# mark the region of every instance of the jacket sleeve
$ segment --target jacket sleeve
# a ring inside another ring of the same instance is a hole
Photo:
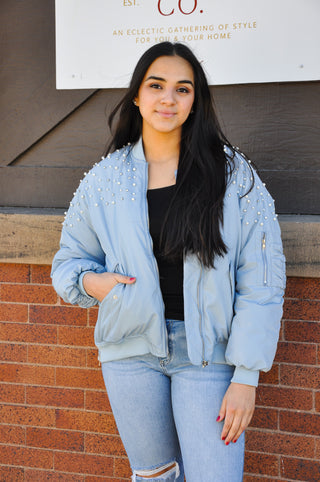
[[[236,281],[235,290],[234,315],[226,352],[226,358],[228,362],[236,366],[232,381],[252,385],[258,385],[259,370],[267,371],[271,368],[276,351],[282,315],[283,299],[285,287],[285,260],[282,247],[280,228],[274,208],[274,202],[258,175],[244,159],[240,157],[237,182],[240,192],[239,204],[241,223],[241,234],[240,247],[235,268],[235,277]],[[254,182],[252,190],[245,195],[252,178]]]
[[[53,286],[57,292],[66,302],[87,308],[97,304],[98,300],[86,294],[82,286],[82,274],[87,271],[105,272],[105,255],[91,223],[89,210],[84,193],[83,181],[82,181],[71,202],[64,221],[61,235],[60,248],[53,260],[51,273]]]

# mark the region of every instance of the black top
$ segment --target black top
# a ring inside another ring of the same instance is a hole
[[[158,264],[161,290],[165,306],[165,317],[169,319],[184,320],[183,289],[183,255],[177,260],[172,261],[163,256],[159,245],[161,228],[168,208],[175,189],[175,185],[148,190],[147,194],[149,217],[149,228],[153,243],[153,250]]]

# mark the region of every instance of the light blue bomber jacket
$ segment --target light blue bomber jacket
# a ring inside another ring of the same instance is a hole
[[[166,357],[168,353],[167,333],[157,265],[153,252],[152,241],[148,227],[148,211],[146,195],[148,180],[148,168],[141,140],[136,144],[127,146],[109,155],[91,169],[80,183],[68,210],[63,226],[60,247],[53,260],[52,277],[54,288],[65,301],[87,308],[97,304],[98,300],[87,295],[82,285],[82,278],[86,271],[114,272],[137,277],[134,284],[117,284],[100,304],[95,331],[95,343],[99,350],[99,358],[102,362],[151,353],[158,357]],[[184,278],[183,282],[185,325],[189,358],[192,364],[206,366],[212,363],[227,363],[235,366],[232,382],[257,385],[260,370],[267,371],[271,368],[277,347],[285,286],[285,265],[279,227],[272,198],[256,173],[240,153],[236,152],[234,159],[234,168],[230,174],[224,202],[224,219],[222,234],[228,249],[227,255],[215,258],[215,268],[205,268],[194,254],[186,254],[184,261]],[[254,188],[246,195],[253,177]]]

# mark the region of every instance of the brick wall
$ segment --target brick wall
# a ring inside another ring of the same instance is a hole
[[[129,465],[114,422],[98,364],[96,350],[93,345],[93,331],[97,312],[96,308],[85,310],[67,305],[58,298],[51,285],[48,266],[16,264],[0,264],[0,359],[0,481],[54,481],[73,482],[124,481],[130,478]],[[312,482],[320,479],[320,279],[290,278],[288,282],[283,325],[275,364],[270,372],[262,375],[257,395],[257,407],[251,427],[247,433],[245,482],[257,482],[293,480]]]

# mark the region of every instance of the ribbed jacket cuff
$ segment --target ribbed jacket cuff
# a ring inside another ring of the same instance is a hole
[[[249,385],[256,386],[258,386],[259,376],[259,370],[250,370],[243,367],[236,367],[231,382]]]
[[[80,275],[78,279],[78,284],[80,292],[84,295],[90,298],[92,298],[86,291],[84,288],[83,283],[83,279],[84,275],[88,273],[90,271],[83,271]]]

